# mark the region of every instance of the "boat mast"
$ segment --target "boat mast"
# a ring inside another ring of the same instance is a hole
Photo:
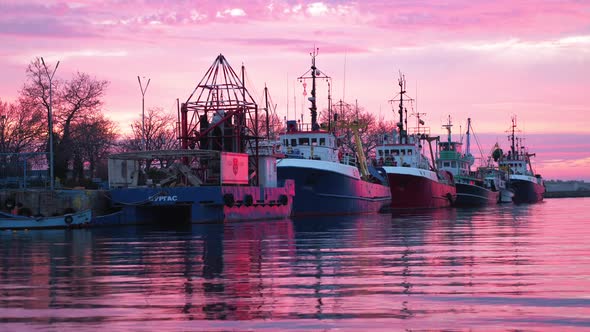
[[[449,114],[448,119],[448,123],[442,126],[442,127],[446,129],[448,133],[448,144],[449,144],[448,148],[450,149],[451,143],[451,127],[453,126],[451,122],[451,118]]]
[[[265,89],[264,87],[265,95],[265,104],[266,122],[266,132],[267,140],[270,140],[270,132],[269,117],[269,113],[268,94],[268,89],[265,82]]]
[[[465,155],[470,155],[470,134],[471,124],[471,120],[472,119],[468,118],[467,126],[466,139],[466,150]]]
[[[511,143],[511,153],[514,159],[516,157],[515,136],[516,121],[516,117],[514,115],[512,118],[511,137],[510,135]]]
[[[311,112],[311,121],[312,131],[316,131],[320,129],[320,127],[317,121],[317,116],[316,93],[316,78],[320,78],[325,79],[330,83],[330,77],[325,74],[318,69],[317,69],[315,61],[317,56],[319,52],[319,48],[314,48],[314,51],[310,53],[312,60],[312,64],[310,69],[302,76],[298,77],[298,81],[302,82],[306,79],[311,78],[312,82],[312,86],[311,95],[308,99],[311,103],[311,107],[309,108]],[[311,77],[305,75],[309,73],[311,70]]]
[[[319,125],[317,123],[317,116],[316,93],[316,71],[315,60],[319,49],[314,49],[314,52],[310,53],[312,57],[311,75],[312,79],[312,84],[311,97],[307,98],[311,101],[311,108],[310,106],[311,115],[311,119],[312,131],[315,131],[319,129]]]
[[[401,73],[400,74],[400,78],[398,79],[398,83],[400,87],[400,92],[399,115],[399,120],[398,124],[399,132],[399,144],[403,144],[403,140],[406,139],[406,132],[404,131],[403,114],[403,97],[406,91],[405,90],[405,79]]]

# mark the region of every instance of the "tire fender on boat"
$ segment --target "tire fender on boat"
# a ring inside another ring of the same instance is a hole
[[[64,218],[64,222],[68,225],[72,224],[73,220],[73,217],[70,215],[66,215]]]
[[[279,198],[279,203],[283,205],[287,205],[288,203],[288,196],[286,195],[280,195]]]
[[[247,193],[244,197],[244,202],[245,206],[252,206],[253,202],[253,198],[252,195],[248,194]]]
[[[446,197],[452,206],[454,203],[453,198],[451,193],[447,193],[446,196]]]
[[[233,207],[235,202],[233,194],[229,193],[228,194],[224,194],[223,197],[224,204],[228,207]]]

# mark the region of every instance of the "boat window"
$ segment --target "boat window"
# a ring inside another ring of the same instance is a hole
[[[311,144],[313,145],[317,145],[317,138],[311,138]]]
[[[412,155],[412,151],[413,150],[409,149],[407,154],[410,155]]]
[[[319,145],[321,146],[325,146],[325,138],[320,138],[319,141]]]
[[[379,150],[377,151],[379,156],[382,157],[383,155],[383,150]]]
[[[302,145],[309,145],[309,138],[305,137],[301,138],[299,138],[299,144]]]
[[[395,156],[398,156],[399,154],[399,150],[395,149],[396,150],[392,150],[392,154]]]
[[[385,150],[385,156],[389,156],[390,154],[390,150]]]
[[[293,138],[295,139],[291,139],[291,146],[297,146],[297,139]]]
[[[401,155],[404,156],[405,156],[405,154],[406,150],[402,149],[401,151]]]
[[[456,166],[457,168],[457,164],[456,161],[452,161],[451,163],[451,167],[455,168]]]
[[[446,160],[443,164],[443,167],[449,167],[450,165],[451,164],[447,161]]]

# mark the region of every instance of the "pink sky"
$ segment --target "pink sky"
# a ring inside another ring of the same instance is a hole
[[[146,96],[146,108],[158,106],[174,112],[175,98],[186,99],[217,55],[222,52],[237,70],[242,62],[247,66],[249,88],[254,96],[261,96],[264,83],[268,85],[281,117],[286,115],[289,100],[289,118],[294,116],[293,94],[295,90],[297,115],[301,112],[302,86],[294,79],[308,70],[312,45],[319,47],[318,67],[333,78],[332,91],[334,100],[344,98],[388,119],[394,118],[388,101],[396,93],[398,69],[406,75],[409,95],[418,98],[418,111],[427,113],[426,120],[434,132],[442,132],[441,124],[449,113],[458,127],[470,115],[476,131],[491,139],[482,142],[486,151],[497,137],[501,145],[507,146],[505,133],[512,115],[517,115],[532,152],[537,152],[536,169],[549,179],[590,179],[590,9],[590,2],[581,0],[539,1],[437,1],[433,0],[399,1],[202,1],[117,1],[74,1],[2,0],[0,8],[0,100],[13,100],[25,79],[25,66],[37,55],[50,62],[61,61],[56,77],[67,79],[77,70],[111,81],[106,98],[106,113],[127,132],[130,122],[141,115],[141,95],[137,81],[137,75],[152,78]],[[320,84],[318,99],[325,98],[327,88]]]

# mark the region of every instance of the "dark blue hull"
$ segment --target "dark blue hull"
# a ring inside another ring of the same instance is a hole
[[[456,183],[456,189],[457,195],[455,205],[460,206],[481,206],[491,204],[497,204],[499,200],[499,192],[490,190],[481,186],[471,184],[461,183]]]
[[[288,179],[295,179],[295,196],[293,204],[293,212],[294,216],[317,215],[336,215],[370,213],[382,211],[391,205],[391,195],[389,186],[356,179],[333,171],[295,167],[278,167],[277,171],[279,184]]]
[[[529,181],[521,180],[510,180],[510,185],[513,191],[514,191],[513,202],[517,204],[530,203],[536,203],[542,201],[544,197],[545,189],[543,185]]]
[[[202,223],[264,219],[279,219],[291,216],[294,188],[293,181],[287,181],[284,187],[274,188],[267,188],[244,186],[218,186],[157,188],[153,187],[111,189],[110,194],[113,206],[121,209],[120,213],[111,215],[105,218],[97,218],[95,224],[99,225],[118,224],[173,223]]]

